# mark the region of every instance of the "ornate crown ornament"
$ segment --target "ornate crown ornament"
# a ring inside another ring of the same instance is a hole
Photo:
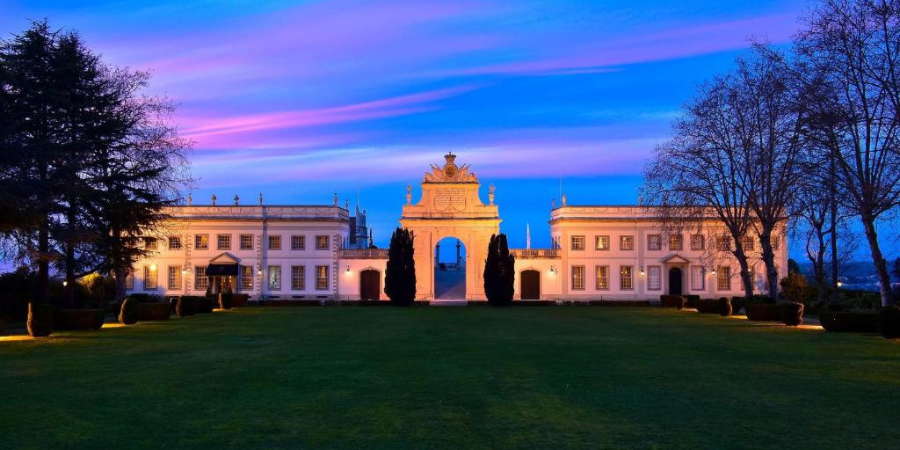
[[[455,162],[456,156],[449,151],[448,154],[444,155],[445,163],[442,167],[432,164],[431,165],[432,172],[425,172],[424,182],[478,182],[477,176],[474,172],[470,172],[470,165],[457,166]]]

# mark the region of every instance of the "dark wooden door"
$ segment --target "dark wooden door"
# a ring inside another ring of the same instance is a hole
[[[521,272],[520,290],[521,294],[520,298],[523,300],[536,300],[540,299],[540,272],[536,270],[526,270]]]
[[[669,295],[682,295],[682,273],[681,269],[676,267],[669,270]]]
[[[380,300],[381,284],[381,277],[379,272],[375,270],[363,270],[360,274],[360,296],[361,300]]]

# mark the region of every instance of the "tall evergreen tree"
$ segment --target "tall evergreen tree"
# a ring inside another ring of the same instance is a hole
[[[506,235],[502,233],[498,235],[492,235],[489,244],[487,257],[484,272],[484,290],[490,306],[507,306],[512,303],[514,295],[515,257],[509,251]]]
[[[416,295],[416,276],[414,256],[414,236],[405,228],[398,227],[392,235],[388,252],[388,258],[385,276],[385,292],[394,306],[408,306],[414,303]]]

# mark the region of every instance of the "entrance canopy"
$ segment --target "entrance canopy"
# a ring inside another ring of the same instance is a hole
[[[223,253],[210,260],[206,273],[207,276],[237,276],[239,272],[239,262],[237,258],[227,253]]]

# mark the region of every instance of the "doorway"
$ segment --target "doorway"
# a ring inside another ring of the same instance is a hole
[[[683,291],[682,286],[682,271],[679,267],[674,267],[669,270],[669,295],[682,295]]]
[[[380,300],[381,286],[381,276],[379,271],[371,269],[360,271],[360,300],[372,300],[376,301]]]
[[[520,284],[521,300],[540,300],[540,272],[536,270],[525,270],[520,273]]]
[[[435,248],[434,272],[435,288],[435,299],[444,299],[461,300],[466,299],[466,249],[460,240],[454,237],[446,237],[439,241]]]

